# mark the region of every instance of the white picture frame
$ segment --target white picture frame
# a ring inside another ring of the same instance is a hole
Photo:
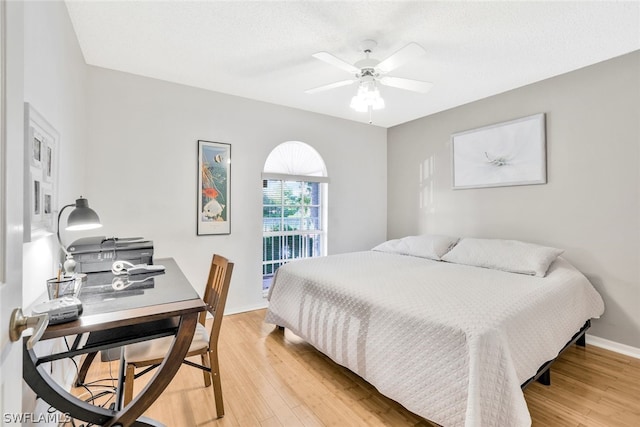
[[[28,190],[24,208],[24,232],[23,241],[29,242],[50,234],[55,233],[56,216],[58,212],[57,206],[58,182],[57,184],[58,168],[59,134],[49,122],[28,103],[25,103],[25,178],[24,185]]]
[[[547,182],[546,165],[546,147],[545,114],[540,113],[534,115],[453,134],[451,138],[452,156],[452,189],[465,189],[508,186],[543,184]]]

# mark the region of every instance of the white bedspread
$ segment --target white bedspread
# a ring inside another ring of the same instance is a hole
[[[585,277],[561,257],[555,261],[544,278],[435,261],[409,256],[367,251],[291,262],[278,270],[271,288],[266,322],[288,328],[334,360],[362,376],[383,394],[397,401],[413,412],[444,426],[528,426],[531,421],[520,385],[535,374],[543,363],[556,357],[559,351],[588,319],[601,316],[604,309],[602,299]]]

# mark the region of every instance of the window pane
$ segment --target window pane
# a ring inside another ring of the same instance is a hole
[[[280,206],[282,203],[282,181],[278,180],[265,180],[266,184],[266,188],[263,184],[263,205],[273,205]]]
[[[297,231],[302,229],[300,221],[300,218],[286,218],[284,222],[284,230],[282,231]]]
[[[282,208],[278,206],[269,205],[271,206],[263,206],[263,231],[266,232],[281,231],[281,225],[282,217],[281,219],[282,212]]]
[[[306,184],[308,195],[306,202],[306,206],[303,225],[303,229],[308,230],[320,230],[322,226],[321,219],[321,212],[320,203],[321,199],[320,190],[321,187],[319,183],[314,182],[310,182]]]
[[[309,188],[310,196],[310,202],[307,204],[314,205],[320,205],[321,201],[320,200],[320,183],[314,182],[307,183],[307,184]]]
[[[301,205],[302,197],[302,186],[300,182],[285,181],[283,189],[284,189],[284,202],[285,206],[297,207]]]
[[[319,230],[320,228],[320,218],[316,218],[308,217],[303,219],[302,229],[305,230]]]

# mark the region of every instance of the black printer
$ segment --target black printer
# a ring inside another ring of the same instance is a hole
[[[85,273],[111,271],[113,262],[117,260],[127,261],[133,264],[153,264],[153,242],[139,237],[129,238],[118,238],[114,237],[108,238],[104,236],[92,236],[78,239],[70,244],[67,249],[76,262],[76,272]]]

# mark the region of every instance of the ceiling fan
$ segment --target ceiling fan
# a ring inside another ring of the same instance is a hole
[[[407,62],[426,53],[423,47],[413,42],[408,44],[385,59],[381,61],[370,57],[371,52],[378,45],[374,40],[364,40],[361,45],[366,57],[352,65],[328,52],[318,52],[311,56],[343,70],[353,75],[353,78],[336,82],[306,90],[305,93],[311,94],[356,83],[359,83],[358,94],[352,98],[351,107],[358,111],[367,111],[384,107],[384,102],[380,96],[378,89],[378,84],[421,93],[425,93],[430,90],[433,84],[428,82],[385,75]]]

